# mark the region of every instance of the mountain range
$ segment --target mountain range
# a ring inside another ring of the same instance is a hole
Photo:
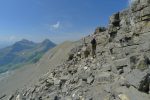
[[[12,45],[2,49],[0,49],[0,73],[5,72],[9,70],[15,69],[26,64],[32,63],[36,63],[42,56],[45,52],[52,48],[56,46],[56,44],[52,42],[48,39],[46,39],[42,42],[40,43],[36,43],[25,39],[21,39],[23,40],[17,42]]]

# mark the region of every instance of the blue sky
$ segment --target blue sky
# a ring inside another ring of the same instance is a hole
[[[92,33],[97,26],[107,26],[107,25],[109,21],[109,16],[110,16],[114,13],[119,11],[122,10],[128,6],[128,0],[0,0],[0,44],[13,43],[16,41],[20,40],[23,38],[39,42],[46,38],[48,38],[53,41],[57,43],[60,43],[66,40],[75,40],[81,38],[81,37]]]

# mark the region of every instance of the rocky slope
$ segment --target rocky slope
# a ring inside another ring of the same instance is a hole
[[[86,58],[83,57],[82,44],[76,47],[70,51],[70,55],[69,59],[62,64],[56,67],[52,71],[52,69],[40,78],[38,82],[35,85],[16,92],[11,95],[7,100],[150,100],[150,39],[150,0],[136,0],[130,8],[123,11],[117,13],[110,17],[110,22],[107,30],[102,30],[101,28],[97,28],[93,35],[97,35],[96,36],[98,44],[97,49],[97,57],[92,60],[90,56]],[[90,45],[90,40],[92,36],[85,37],[86,42]]]

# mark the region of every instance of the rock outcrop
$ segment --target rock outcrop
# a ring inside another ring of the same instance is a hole
[[[72,50],[68,60],[61,65],[55,68],[47,73],[42,77],[40,79],[34,86],[18,91],[11,96],[10,100],[150,100],[150,39],[150,0],[135,0],[135,1],[130,8],[123,11],[117,13],[110,17],[110,21],[108,29],[104,28],[97,28],[95,32],[97,43],[98,44],[97,49],[97,56],[95,59],[91,59],[91,57],[84,58],[82,54],[82,44]],[[92,36],[87,36],[89,37],[85,37],[85,41],[90,45],[90,40]]]

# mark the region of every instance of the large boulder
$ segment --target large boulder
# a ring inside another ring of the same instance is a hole
[[[98,34],[98,33],[106,31],[106,28],[104,27],[97,27],[94,33],[94,34]]]
[[[114,77],[112,73],[106,72],[102,72],[98,73],[95,77],[95,82],[99,84],[103,84],[110,83],[114,81]]]
[[[110,23],[114,26],[119,26],[120,25],[120,21],[119,12],[110,17]]]
[[[150,7],[150,6],[145,8],[141,11],[142,20],[145,21],[150,21],[150,9],[149,11]]]
[[[134,68],[142,70],[148,69],[148,68],[150,64],[150,62],[149,58],[145,55],[134,55],[130,57],[130,64],[132,69],[136,69]]]
[[[123,67],[125,67],[129,66],[129,59],[127,58],[125,58],[123,59],[116,60],[113,62],[114,66],[118,69],[123,69]]]
[[[140,92],[135,88],[131,86],[130,88],[123,87],[119,87],[119,88],[115,90],[118,94],[119,99],[122,100],[150,100],[150,96],[147,95],[147,94]]]
[[[90,54],[91,50],[90,45],[85,44],[87,45],[83,46],[81,50],[82,54],[81,53],[82,58],[87,58]]]
[[[149,88],[150,82],[149,84],[150,80],[149,82],[150,74],[147,70],[142,72],[143,71],[137,70],[139,69],[134,69],[132,72],[125,76],[126,79],[130,85],[136,88],[140,91],[147,93],[148,93],[150,89]]]

